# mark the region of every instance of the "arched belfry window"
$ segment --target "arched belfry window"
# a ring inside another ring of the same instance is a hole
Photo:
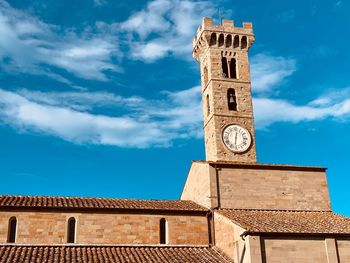
[[[206,95],[206,100],[207,112],[207,116],[211,115],[210,114],[210,110],[211,112],[210,107],[210,105],[209,94]]]
[[[219,35],[219,41],[218,39],[219,44],[218,42],[219,46],[220,47],[224,45],[224,35],[222,34]]]
[[[208,45],[212,46],[216,45],[217,38],[216,33],[212,33],[211,36],[210,40],[210,44]]]
[[[235,91],[233,88],[229,88],[227,91],[227,97],[228,105],[228,109],[231,111],[237,111],[237,101]]]
[[[222,57],[222,77],[227,78],[229,77],[228,70],[227,58],[226,57]]]
[[[230,78],[236,79],[237,78],[236,65],[236,59],[232,58],[230,62]]]
[[[235,48],[239,47],[239,37],[237,34],[234,38],[234,43],[233,47]]]
[[[167,233],[168,235],[167,231],[168,232],[167,226],[167,222],[165,218],[161,218],[160,221],[159,226],[159,230],[160,244],[167,244],[168,242],[168,238]]]
[[[67,243],[75,243],[76,239],[76,219],[73,217],[72,217],[68,219],[67,228]]]
[[[243,36],[241,42],[241,47],[242,49],[246,49],[247,47],[247,37],[245,36]]]
[[[15,243],[16,241],[17,224],[17,219],[16,217],[12,217],[9,219],[8,228],[8,233],[7,242],[10,243]]]
[[[228,35],[226,39],[226,47],[231,47],[232,45],[232,36],[230,35]]]

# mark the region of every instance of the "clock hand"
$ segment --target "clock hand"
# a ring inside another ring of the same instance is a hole
[[[237,135],[238,133],[236,131],[235,136],[235,144],[237,144]]]

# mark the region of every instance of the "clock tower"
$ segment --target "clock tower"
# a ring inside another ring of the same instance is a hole
[[[252,163],[256,163],[256,157],[253,108],[252,107],[251,84],[248,56],[248,51],[254,40],[254,36],[251,23],[244,23],[242,28],[235,27],[233,20],[223,20],[221,25],[214,25],[211,18],[204,18],[193,41],[193,56],[200,64],[202,97],[204,118],[204,130],[206,157],[206,161],[222,161]]]

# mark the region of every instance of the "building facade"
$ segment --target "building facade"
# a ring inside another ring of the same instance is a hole
[[[223,20],[221,25],[214,25],[212,19],[204,18],[193,41],[193,56],[199,62],[201,75],[206,161],[193,161],[180,200],[167,201],[95,198],[15,196],[0,196],[0,262],[217,262],[262,263],[292,262],[341,263],[350,262],[350,219],[332,212],[329,195],[325,168],[257,163],[254,121],[248,55],[249,49],[254,42],[252,23],[243,23],[243,27],[235,27],[233,20]]]

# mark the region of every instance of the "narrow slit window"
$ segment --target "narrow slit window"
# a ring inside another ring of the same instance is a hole
[[[206,86],[208,81],[208,71],[207,67],[204,67],[203,72],[203,76],[204,86]]]
[[[222,77],[227,78],[229,77],[228,72],[228,68],[227,61],[226,57],[222,57]]]
[[[235,91],[233,88],[229,88],[227,92],[228,107],[229,111],[237,111],[237,101]]]
[[[160,221],[159,232],[160,240],[160,244],[167,244],[168,239],[167,234],[167,222],[165,218],[161,218]]]
[[[17,224],[17,219],[16,217],[12,217],[9,219],[8,230],[8,235],[7,242],[10,243],[15,243],[16,241]]]
[[[208,93],[206,97],[207,109],[207,116],[211,115],[210,114],[210,104],[209,95]]]
[[[73,217],[72,217],[68,219],[67,239],[67,243],[75,243],[76,235],[76,219]]]
[[[236,79],[237,78],[236,65],[236,59],[232,58],[230,62],[230,78]]]

